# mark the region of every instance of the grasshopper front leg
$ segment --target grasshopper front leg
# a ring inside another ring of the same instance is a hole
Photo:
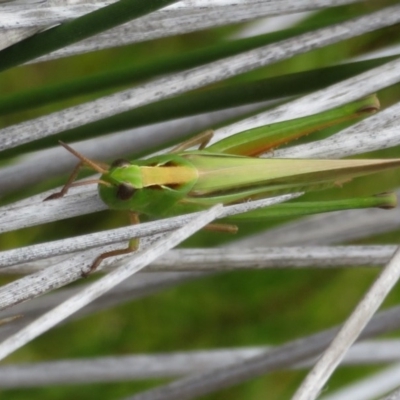
[[[139,246],[139,239],[133,237],[128,243],[128,247],[122,249],[118,249],[111,251],[103,253],[96,258],[90,267],[88,271],[82,271],[82,277],[86,277],[97,269],[101,262],[107,258],[131,253],[137,250]],[[131,225],[139,224],[140,222],[138,214],[133,212],[129,212],[129,219]]]
[[[45,198],[43,201],[46,201],[55,199],[63,197],[66,195],[68,191],[72,186],[77,186],[76,183],[74,184],[74,182],[83,166],[83,162],[79,162],[75,167],[68,179],[67,181],[60,191],[52,194]]]

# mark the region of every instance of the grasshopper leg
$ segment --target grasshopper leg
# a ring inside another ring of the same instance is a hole
[[[12,322],[17,319],[22,318],[23,316],[22,314],[19,314],[15,315],[7,317],[0,319],[0,325],[8,324],[8,323]]]
[[[139,246],[139,239],[133,237],[128,243],[127,247],[122,249],[118,249],[111,251],[103,253],[96,258],[90,267],[88,271],[82,271],[82,277],[86,277],[97,269],[100,264],[103,260],[107,258],[131,253],[137,250]],[[130,224],[134,225],[140,223],[139,219],[138,214],[133,212],[129,212],[129,216]]]
[[[238,232],[238,228],[237,226],[233,224],[223,223],[212,223],[207,225],[202,229],[216,232],[220,232],[234,234]]]
[[[79,162],[75,167],[64,186],[63,187],[60,191],[52,194],[44,199],[43,201],[46,201],[63,197],[73,185],[73,184],[79,173],[79,172],[83,166],[83,162]]]
[[[178,153],[188,149],[194,146],[199,145],[199,150],[201,150],[205,148],[205,147],[209,142],[213,136],[214,135],[214,131],[210,129],[203,132],[199,134],[192,138],[191,138],[175,147],[171,150],[171,153]]]
[[[82,168],[83,164],[79,163],[75,168],[74,170],[68,179],[66,183],[60,191],[52,194],[44,199],[43,201],[46,201],[55,199],[63,197],[67,194],[68,190],[72,187],[83,186],[91,184],[99,184],[110,185],[106,182],[98,179],[91,179],[80,182],[74,182],[79,172],[79,169]]]

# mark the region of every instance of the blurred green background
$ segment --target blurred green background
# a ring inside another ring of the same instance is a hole
[[[197,280],[53,329],[6,359],[6,363],[38,361],[101,356],[279,344],[341,323],[349,314],[378,273],[378,269],[360,268],[352,270],[300,270],[260,271],[225,273]],[[167,68],[168,60],[175,60],[178,65],[185,56],[190,57],[194,50],[211,54],[212,45],[222,50],[229,37],[242,29],[244,25],[237,24],[98,52],[10,69],[0,74],[0,104],[10,104],[13,95],[29,98],[29,89],[54,90],[47,105],[12,112],[5,107],[0,118],[0,128],[87,101],[139,83],[145,76],[129,84],[125,82],[65,99],[57,97],[58,86],[80,78],[87,80],[91,75],[137,65]],[[299,95],[323,87],[360,69],[372,66],[365,64],[336,67],[339,62],[399,42],[400,26],[394,26],[317,50],[219,83],[207,89],[223,91],[221,97],[208,107],[218,109],[230,106],[231,89],[237,87],[238,97],[243,85],[265,80],[271,89],[270,98],[279,98],[283,95]],[[126,225],[126,216],[120,213],[108,211],[0,235],[0,249],[6,249]],[[15,399],[76,399],[114,399],[158,385],[161,381],[144,381],[49,387],[4,391],[2,397],[11,396]],[[307,371],[281,371],[203,398],[212,399],[266,399],[288,399]],[[366,1],[354,5],[321,11],[299,23],[294,30],[278,32],[266,39],[273,41],[374,10],[396,1]],[[400,171],[391,171],[371,177],[356,180],[343,188],[316,193],[307,198],[331,199],[373,194],[398,188]],[[191,94],[193,100],[186,109],[181,106],[188,101],[177,99],[173,109],[161,102],[148,111],[144,108],[127,119],[130,126],[197,113],[204,109],[201,89]],[[95,128],[87,126],[75,132],[68,132],[22,146],[5,153],[1,160],[2,166],[13,163],[25,152],[56,145],[58,139],[83,139],[100,133]],[[329,384],[328,391],[374,371],[377,367],[347,367],[338,370]],[[1,201],[5,204],[64,183],[66,176],[60,177],[3,197]],[[233,239],[229,235],[209,233],[196,235],[184,245],[194,247],[216,245]],[[399,88],[397,84],[378,93],[383,108],[400,100]],[[399,243],[400,231],[363,240],[357,243]],[[240,236],[265,229],[265,224],[240,223]],[[399,148],[373,153],[377,157],[399,157]],[[384,306],[396,304],[400,301],[399,291],[393,290]],[[247,102],[260,101],[260,94],[250,90]],[[121,130],[126,128],[126,118],[110,122],[111,129],[120,123]],[[333,134],[332,128],[316,135]],[[16,277],[5,277],[0,280],[5,283]],[[172,68],[180,67],[172,62]],[[274,221],[271,226],[283,221]],[[308,77],[304,86],[306,72]]]

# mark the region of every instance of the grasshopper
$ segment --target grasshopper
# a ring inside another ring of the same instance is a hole
[[[140,213],[155,218],[174,216],[206,209],[218,203],[231,204],[293,192],[317,190],[340,185],[356,177],[400,166],[400,159],[352,159],[343,160],[258,158],[261,154],[271,151],[278,146],[308,134],[341,122],[363,117],[379,108],[378,99],[373,95],[361,100],[323,112],[309,116],[263,126],[238,133],[207,147],[213,133],[208,131],[174,148],[170,153],[133,161],[118,159],[109,165],[93,161],[61,142],[66,149],[80,160],[70,177],[60,192],[55,193],[44,200],[54,199],[64,196],[71,187],[86,184],[97,184],[100,198],[112,209],[129,211],[131,223],[138,223]],[[357,201],[345,206],[340,202],[330,204],[327,210],[372,206],[384,208],[395,207],[396,200],[393,193]],[[95,270],[104,258],[136,251],[139,240],[132,239],[127,248],[103,253],[92,264],[89,273]],[[88,167],[100,173],[101,178],[80,182],[74,182],[82,166]],[[293,212],[293,204],[282,204],[278,208],[297,215],[310,213],[314,208],[314,203],[307,203],[307,210]],[[216,224],[210,224],[209,229],[234,231],[236,226]],[[324,210],[316,204],[315,213]],[[198,150],[188,150],[197,145]]]

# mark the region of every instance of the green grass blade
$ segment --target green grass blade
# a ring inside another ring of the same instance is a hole
[[[174,55],[147,62],[123,67],[56,84],[44,85],[37,88],[21,91],[0,97],[0,115],[4,115],[59,102],[73,97],[91,94],[139,82],[145,79],[149,79],[161,74],[175,72],[190,68],[225,57],[228,53],[224,52],[219,53],[216,49],[231,48],[230,56],[253,48],[250,42],[248,47],[234,46],[235,42],[227,44],[214,46],[180,55]],[[331,67],[317,69],[258,80],[253,82],[235,83],[219,88],[215,88],[196,94],[190,94],[178,97],[173,100],[179,103],[180,114],[176,117],[187,116],[188,112],[192,113],[205,112],[212,110],[246,104],[252,102],[261,101],[308,92],[347,78],[393,60],[395,56],[362,61]],[[158,109],[170,104],[172,100],[155,103]],[[126,117],[131,123],[137,123],[136,115]],[[139,116],[148,115],[154,115],[153,111],[146,113],[144,106]],[[170,114],[170,105],[165,112],[165,120]],[[193,102],[203,104],[203,108],[198,109]]]
[[[16,66],[61,48],[77,42],[86,38],[157,10],[177,1],[178,0],[121,0],[117,2],[80,17],[74,20],[44,31],[17,43],[5,49],[0,52],[0,71]]]

